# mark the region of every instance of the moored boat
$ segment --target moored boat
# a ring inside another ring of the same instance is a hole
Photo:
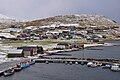
[[[32,65],[35,64],[35,60],[31,59],[29,62],[31,66]]]
[[[89,67],[97,67],[97,65],[96,64],[92,62],[88,62],[87,65]]]
[[[120,71],[120,65],[112,65],[111,68],[112,71]]]
[[[80,63],[76,62],[74,63],[77,65]]]
[[[20,64],[22,69],[26,68],[30,66],[30,63],[28,62],[23,62],[21,63]]]
[[[4,72],[5,71],[0,71],[0,76],[2,76]]]
[[[69,63],[71,66],[73,64],[71,60]]]
[[[104,69],[110,69],[112,65],[108,64],[105,65],[101,67]]]
[[[20,67],[22,66],[17,64],[14,68],[15,72],[21,71],[22,68]]]
[[[14,68],[10,68],[6,70],[5,70],[3,74],[5,75],[3,76],[9,76],[14,74]]]
[[[47,64],[49,64],[49,62],[47,61],[44,62]]]
[[[68,62],[67,61],[64,62],[67,66]]]
[[[94,62],[88,62],[87,65],[89,67],[97,67],[102,65],[103,64],[96,61]]]

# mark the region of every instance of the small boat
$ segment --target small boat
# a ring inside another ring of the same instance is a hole
[[[94,67],[92,68],[99,66],[95,63],[93,62],[88,62],[87,65],[89,67]]]
[[[47,61],[44,62],[47,64],[49,64],[49,62]]]
[[[114,71],[120,71],[120,65],[113,65],[112,67],[111,65],[111,70]]]
[[[68,62],[67,61],[64,62],[67,66]]]
[[[96,62],[97,66],[102,66],[103,64],[99,62]]]
[[[80,64],[83,65],[85,64],[82,60]]]
[[[5,70],[3,74],[5,75],[3,76],[9,76],[14,74],[14,68],[10,68],[6,70]]]
[[[17,64],[14,68],[15,72],[21,71],[22,68],[20,67],[22,66]]]
[[[78,65],[78,62],[75,62],[76,65]]]
[[[105,65],[101,67],[104,69],[110,69],[112,65],[108,64]]]
[[[22,69],[26,68],[30,66],[30,63],[29,62],[25,63],[27,62],[23,62],[21,63],[20,64]]]
[[[0,71],[0,76],[2,76],[4,72],[5,71]]]
[[[35,64],[35,60],[31,59],[30,61],[30,65],[31,65]]]
[[[69,64],[72,65],[72,61],[70,61]]]

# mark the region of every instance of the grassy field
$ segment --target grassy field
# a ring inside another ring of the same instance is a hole
[[[11,46],[15,46],[16,47],[21,46],[34,45],[43,45],[54,44],[62,42],[69,43],[82,43],[80,44],[86,43],[86,44],[90,42],[86,42],[81,40],[40,40],[38,41],[22,41],[8,42],[3,42],[0,44]]]

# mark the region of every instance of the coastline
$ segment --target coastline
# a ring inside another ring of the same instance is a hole
[[[120,40],[120,38],[101,38],[98,40],[109,41],[107,40],[111,41]]]

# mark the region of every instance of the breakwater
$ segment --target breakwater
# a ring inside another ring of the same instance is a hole
[[[120,64],[120,60],[118,59],[102,59],[88,58],[77,58],[73,57],[69,58],[65,57],[53,57],[55,58],[48,57],[45,57],[41,58],[35,59],[36,63],[47,63],[45,62],[50,63],[67,63],[65,62],[70,63],[77,63],[75,62],[80,63],[85,63],[85,64],[91,61],[97,61],[103,64],[111,64],[116,63]]]

